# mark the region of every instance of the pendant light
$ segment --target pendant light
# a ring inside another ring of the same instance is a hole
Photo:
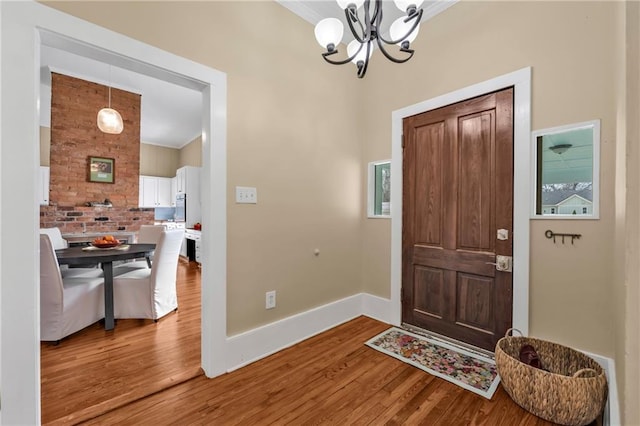
[[[97,126],[102,132],[110,134],[118,134],[122,133],[124,125],[123,124],[123,120],[119,112],[111,108],[111,66],[109,66],[109,75],[108,98],[108,108],[103,108],[98,112],[97,119]]]

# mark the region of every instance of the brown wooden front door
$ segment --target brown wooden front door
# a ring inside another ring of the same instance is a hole
[[[403,188],[403,266],[402,289],[403,322],[493,351],[496,343],[512,324],[512,272],[495,270],[496,255],[512,256],[513,202],[513,87],[404,119]],[[498,230],[506,230],[507,239],[498,239]]]

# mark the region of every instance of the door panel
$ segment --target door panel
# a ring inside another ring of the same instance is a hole
[[[440,245],[442,236],[441,212],[443,203],[442,198],[443,164],[439,161],[442,157],[444,138],[444,123],[438,122],[418,129],[419,134],[418,139],[424,141],[416,146],[416,161],[426,166],[416,170],[416,181],[425,195],[416,201],[417,208],[421,213],[416,219],[416,236],[418,240],[434,246]]]
[[[403,198],[403,321],[492,351],[497,341],[511,325],[512,297],[512,276],[510,272],[496,271],[494,263],[496,255],[512,256],[513,164],[513,89],[510,88],[404,119]],[[508,229],[509,240],[496,240],[497,229]]]
[[[420,266],[416,268],[414,277],[415,277],[414,287],[417,301],[415,308],[423,314],[433,316],[437,318],[442,318],[444,311],[443,301],[444,289],[444,282],[443,271],[439,269],[429,268]]]
[[[458,247],[478,250],[493,251],[494,247],[491,233],[492,225],[487,218],[495,218],[492,209],[491,183],[496,178],[492,160],[493,144],[494,140],[491,136],[491,127],[495,122],[491,111],[469,117],[461,118],[460,123],[459,137],[460,143],[459,155],[460,169],[460,177],[458,187],[459,198],[458,233]]]
[[[493,312],[492,293],[493,295],[493,279],[486,277],[475,275],[460,273],[458,275],[457,302],[456,304],[458,311],[456,315],[456,322],[461,325],[480,330],[491,332]]]

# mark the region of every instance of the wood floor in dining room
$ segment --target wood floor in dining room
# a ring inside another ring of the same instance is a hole
[[[500,386],[491,401],[365,346],[365,341],[388,328],[387,324],[365,317],[357,318],[231,373],[209,380],[200,371],[200,270],[194,263],[180,262],[178,276],[179,311],[168,315],[157,323],[139,320],[118,320],[115,331],[107,332],[98,323],[63,340],[58,346],[42,343],[42,420],[43,424],[136,425],[192,425],[330,424],[335,425],[363,424],[488,425],[550,425],[516,405]]]

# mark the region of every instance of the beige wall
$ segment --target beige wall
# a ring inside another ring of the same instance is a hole
[[[627,2],[619,27],[623,29],[626,42],[621,53],[625,60],[621,80],[619,97],[623,113],[619,114],[620,144],[619,155],[622,173],[627,172],[622,180],[626,180],[626,195],[623,191],[620,198],[625,204],[618,202],[618,223],[617,230],[624,229],[617,240],[616,253],[623,253],[622,260],[616,259],[616,309],[614,316],[616,327],[616,362],[619,369],[618,377],[621,382],[618,388],[622,390],[624,405],[624,424],[635,425],[640,424],[640,326],[640,315],[638,311],[640,304],[640,264],[638,260],[640,253],[640,224],[638,220],[640,216],[640,148],[638,144],[640,140],[640,2]]]
[[[198,136],[186,145],[179,150],[179,167],[188,166],[202,167],[202,137]]]
[[[189,166],[202,167],[202,138],[198,136],[183,147],[179,149],[170,148],[154,145],[142,143],[141,148],[140,171],[140,175],[171,177],[175,177],[177,169],[184,166]]]
[[[615,191],[617,163],[617,149],[619,68],[624,66],[618,53],[621,37],[618,30],[624,2],[461,2],[423,26],[415,43],[416,55],[400,72],[398,66],[385,61],[377,61],[370,69],[366,80],[367,105],[376,105],[365,113],[365,140],[362,172],[364,177],[366,162],[390,157],[391,111],[528,66],[532,66],[532,130],[601,118],[601,219],[588,221],[534,220],[530,221],[530,331],[533,335],[613,358],[625,339],[624,299],[630,295],[634,313],[626,318],[626,329],[633,327],[634,338],[637,343],[637,271],[631,292],[616,298],[616,289],[625,285],[616,281],[613,252],[616,226]],[[366,291],[385,297],[389,296],[389,223],[364,219],[363,260],[363,280]],[[550,243],[543,235],[546,229],[583,235],[575,246]],[[637,411],[638,390],[636,384],[627,386],[626,405]],[[632,365],[637,379],[638,352],[637,347],[625,364]],[[368,262],[382,262],[386,267],[369,272]],[[621,365],[616,377],[623,378],[625,367]],[[637,255],[629,259],[637,266]]]
[[[176,170],[179,166],[180,150],[172,148],[165,147],[143,143],[140,143],[140,174],[148,176],[176,177]]]
[[[228,285],[228,333],[232,335],[356,293],[360,291],[361,189],[360,161],[361,155],[357,126],[361,105],[356,95],[358,84],[349,68],[326,66],[320,56],[321,49],[315,42],[312,27],[275,2],[108,2],[53,2],[48,5],[227,73],[228,79]],[[234,186],[257,186],[258,205],[237,205],[233,202]],[[276,289],[278,306],[268,311],[264,309],[265,291]],[[322,251],[317,258],[313,254],[315,247]]]

